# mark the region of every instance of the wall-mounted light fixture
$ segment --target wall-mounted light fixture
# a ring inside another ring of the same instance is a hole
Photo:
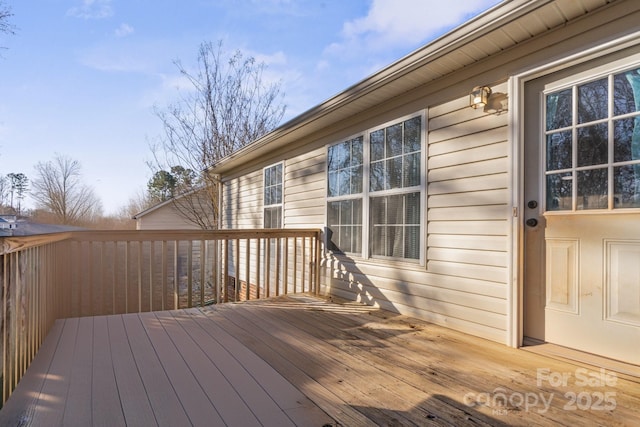
[[[497,92],[493,93],[489,87],[483,86],[477,86],[471,91],[469,99],[469,105],[474,109],[482,108],[485,113],[498,115],[508,110],[508,99],[506,94]]]
[[[482,108],[487,104],[489,100],[489,96],[491,95],[491,88],[484,86],[478,86],[474,87],[470,94],[469,105],[475,109]]]

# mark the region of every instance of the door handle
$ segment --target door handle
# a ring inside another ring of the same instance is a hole
[[[526,225],[530,227],[533,227],[537,226],[538,222],[538,220],[534,218],[531,218],[526,220]]]

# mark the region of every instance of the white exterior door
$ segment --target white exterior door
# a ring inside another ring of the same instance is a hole
[[[640,364],[640,58],[625,52],[528,82],[525,87],[525,133],[524,166],[525,170],[524,337],[556,344],[631,363]]]

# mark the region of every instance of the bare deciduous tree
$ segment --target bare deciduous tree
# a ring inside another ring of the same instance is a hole
[[[8,205],[10,192],[10,183],[7,177],[1,176],[0,177],[0,213],[4,207]]]
[[[265,64],[256,62],[253,57],[245,58],[239,50],[227,57],[220,43],[205,42],[199,47],[197,67],[192,73],[178,61],[174,62],[180,72],[189,82],[192,90],[182,95],[180,99],[165,110],[155,110],[163,124],[164,134],[159,143],[152,147],[155,160],[151,166],[155,171],[168,170],[177,166],[196,172],[196,179],[185,181],[179,190],[179,194],[173,199],[177,210],[188,220],[204,229],[217,228],[217,181],[207,170],[217,161],[264,135],[276,127],[284,115],[285,107],[281,102],[280,82],[267,84],[263,79]]]
[[[10,7],[5,5],[3,1],[0,0],[0,33],[8,34],[11,35],[15,33],[15,27],[9,22],[9,18],[13,16],[13,14]]]
[[[102,213],[102,205],[91,187],[83,184],[81,177],[81,166],[79,162],[58,154],[53,161],[39,162],[35,167],[37,177],[32,182],[32,196],[40,208],[50,212],[60,224],[71,225],[80,225],[89,223]]]

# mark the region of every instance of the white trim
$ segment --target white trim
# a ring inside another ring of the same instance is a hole
[[[360,254],[354,253],[345,254],[360,258],[364,261],[389,261],[406,263],[412,265],[426,266],[427,232],[426,213],[427,205],[427,153],[428,149],[427,134],[427,109],[421,109],[409,114],[404,115],[365,129],[325,145],[325,158],[328,158],[328,152],[330,147],[361,137],[363,138],[363,180],[362,193],[351,195],[329,197],[327,194],[328,190],[328,159],[325,169],[325,208],[324,213],[325,223],[328,229],[328,221],[327,206],[328,202],[353,199],[362,199],[362,250]],[[378,130],[382,130],[390,126],[400,124],[419,116],[421,120],[420,135],[421,140],[420,155],[420,170],[419,185],[397,189],[376,191],[372,197],[382,197],[392,195],[420,192],[420,223],[419,256],[417,260],[406,258],[382,257],[371,257],[369,236],[370,232],[370,201],[372,194],[369,187],[370,181],[370,134]],[[335,254],[336,257],[342,254]]]
[[[264,229],[264,213],[266,208],[280,207],[281,213],[279,228],[284,228],[284,221],[285,211],[284,213],[285,197],[284,191],[285,187],[285,161],[283,160],[264,167],[263,166],[262,173],[262,225]],[[265,180],[266,170],[273,168],[278,166],[278,165],[282,166],[281,171],[281,201],[279,204],[275,204],[265,205],[265,192],[266,184]]]
[[[513,221],[511,245],[514,254],[511,258],[512,268],[511,278],[512,284],[508,297],[508,313],[511,317],[508,322],[507,338],[510,346],[519,347],[523,346],[524,298],[524,241],[522,237],[524,226],[524,219],[522,214],[525,210],[525,203],[523,199],[524,189],[524,169],[523,165],[524,139],[524,120],[525,108],[524,89],[527,82],[546,75],[613,53],[621,51],[627,48],[640,45],[640,31],[602,44],[581,52],[523,72],[511,77],[509,81],[509,119],[511,127],[509,134],[511,148],[514,156],[512,160],[513,175],[512,180],[512,199],[515,208],[519,214],[517,221]]]

